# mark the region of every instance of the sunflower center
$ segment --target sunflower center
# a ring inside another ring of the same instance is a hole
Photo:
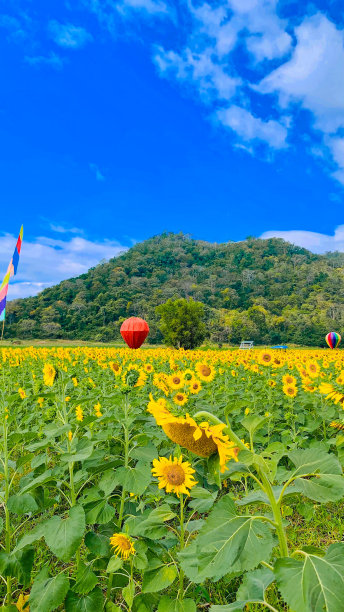
[[[182,401],[184,398],[185,397],[181,394],[177,394],[176,399],[177,397],[178,401]]]
[[[268,354],[264,354],[262,360],[263,358],[263,361],[267,362],[271,361],[271,356]]]
[[[124,551],[126,551],[130,550],[131,546],[131,542],[127,538],[123,537],[120,537],[118,542],[119,547]]]
[[[179,377],[175,376],[174,378],[173,376],[173,380],[172,378],[174,384],[180,384],[181,381]]]
[[[201,368],[201,372],[203,376],[209,376],[211,374],[211,370],[209,366],[205,365],[202,365]]]
[[[185,481],[185,474],[183,468],[179,465],[174,464],[166,467],[165,472],[165,477],[169,484],[178,486],[183,484]]]

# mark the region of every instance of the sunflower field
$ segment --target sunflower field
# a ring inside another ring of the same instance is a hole
[[[0,545],[0,610],[36,612],[155,612],[237,611],[344,612],[344,476],[344,352],[337,350],[199,350],[86,348],[27,348],[3,348],[0,352]]]

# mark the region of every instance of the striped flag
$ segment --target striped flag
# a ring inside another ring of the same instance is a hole
[[[16,275],[18,267],[19,259],[21,248],[23,236],[23,226],[22,226],[18,237],[15,249],[4,278],[0,287],[0,321],[5,321],[6,303],[7,295],[10,278],[15,275]]]

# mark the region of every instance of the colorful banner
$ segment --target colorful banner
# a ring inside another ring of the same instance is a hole
[[[16,275],[18,267],[19,259],[21,248],[23,236],[23,226],[22,226],[18,237],[15,249],[4,278],[0,287],[0,322],[5,320],[7,294],[10,278],[15,275]]]

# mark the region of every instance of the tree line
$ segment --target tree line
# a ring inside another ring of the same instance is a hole
[[[289,343],[318,346],[323,344],[326,333],[331,330],[341,332],[344,321],[344,255],[340,253],[317,255],[279,239],[262,240],[251,237],[242,242],[217,244],[192,239],[184,234],[165,233],[136,245],[122,255],[91,269],[85,274],[65,281],[46,289],[36,296],[9,302],[7,312],[6,337],[28,338],[58,338],[103,341],[119,340],[119,328],[124,319],[133,315],[145,318],[149,323],[151,330],[149,338],[151,343],[160,343],[163,338],[160,306],[171,300],[191,300],[202,303],[206,339],[219,344],[230,342],[237,345],[243,338],[253,340],[256,344]]]

